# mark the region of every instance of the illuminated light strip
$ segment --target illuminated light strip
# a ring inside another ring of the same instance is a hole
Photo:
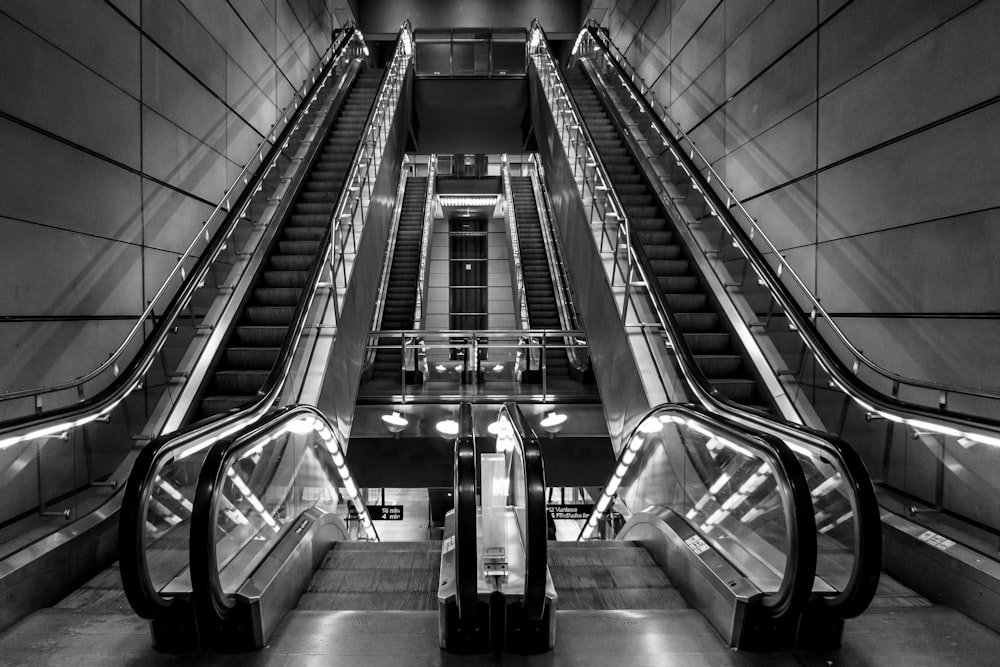
[[[836,521],[826,526],[819,531],[825,534],[834,528],[842,524],[848,520],[853,516],[853,511],[850,511],[837,519]]]
[[[474,196],[460,197],[438,195],[439,204],[443,207],[476,207],[495,206],[499,199],[499,195],[478,197]]]
[[[709,489],[709,494],[714,495],[720,491],[723,487],[731,478],[729,473],[723,473],[711,486]]]
[[[838,473],[823,482],[811,492],[812,497],[817,498],[825,494],[831,490],[841,482],[840,473]]]
[[[173,486],[165,480],[159,477],[159,486],[169,495],[179,503],[189,512],[193,512],[193,504],[187,499]]]
[[[244,496],[251,505],[261,516],[268,525],[277,533],[279,529],[279,526],[271,514],[266,510],[261,502],[248,486],[236,472],[233,468],[228,468],[227,474],[237,488]]]

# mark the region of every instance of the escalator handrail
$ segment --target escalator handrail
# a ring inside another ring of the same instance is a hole
[[[507,211],[508,234],[511,240],[511,249],[512,269],[514,276],[514,291],[517,301],[515,305],[517,314],[521,329],[531,329],[526,293],[526,286],[521,258],[520,237],[516,219],[516,212],[514,206],[512,185],[509,162],[505,153],[501,162],[501,174],[503,183],[504,193],[508,200]]]
[[[684,420],[692,420],[704,425],[713,432],[735,440],[767,462],[785,491],[784,496],[790,501],[786,506],[786,529],[788,533],[788,550],[784,575],[777,592],[763,595],[762,604],[774,620],[796,618],[805,608],[812,594],[818,554],[816,526],[809,486],[797,457],[782,440],[768,434],[748,434],[744,428],[730,423],[700,406],[668,403],[651,408],[642,415],[624,442],[630,443],[641,434],[639,428],[646,419],[656,414],[666,413]],[[629,471],[625,460],[630,448],[625,445],[620,453],[616,470],[606,485],[578,539],[583,540],[589,525],[593,526],[610,506],[609,487],[617,489],[622,479]],[[741,571],[735,563],[729,562],[734,569]],[[700,531],[692,524],[692,528],[700,535]]]
[[[139,452],[123,490],[118,522],[119,568],[125,595],[134,611],[142,618],[154,619],[167,612],[176,602],[176,597],[162,595],[154,586],[150,576],[145,541],[145,520],[156,477],[164,464],[186,445],[196,442],[216,427],[223,419],[222,415],[188,427],[181,431],[154,439]]]
[[[632,244],[628,249],[630,261],[638,271],[641,282],[650,287],[647,291],[661,326],[666,331],[682,373],[696,398],[715,413],[744,429],[763,430],[785,440],[804,442],[836,460],[843,471],[849,488],[854,494],[856,552],[852,572],[846,588],[823,602],[847,618],[864,610],[874,597],[881,569],[881,516],[870,477],[858,454],[840,438],[799,425],[774,419],[732,401],[710,384],[686,343],[675,317],[659,289],[647,257]],[[593,140],[573,99],[570,95],[569,102],[578,118],[588,142]],[[609,187],[609,196],[614,190],[599,154],[594,158]],[[627,214],[622,213],[622,218],[627,221]],[[632,233],[629,225],[625,233]]]
[[[1000,420],[971,415],[943,408],[930,408],[889,396],[872,388],[858,378],[856,373],[847,371],[844,364],[816,329],[815,319],[822,318],[846,348],[861,362],[878,374],[896,383],[933,390],[1000,400],[1000,392],[905,377],[881,366],[869,358],[854,345],[825,310],[813,294],[739,200],[706,160],[714,178],[725,190],[730,200],[741,209],[748,220],[754,221],[754,238],[761,238],[782,266],[782,275],[789,275],[809,301],[815,315],[805,316],[783,282],[762,255],[745,229],[735,219],[714,188],[681,147],[677,139],[623,66],[620,58],[609,57],[621,78],[629,87],[632,99],[645,110],[660,135],[670,147],[676,158],[683,162],[687,171],[711,204],[712,209],[734,239],[740,249],[794,325],[804,343],[850,397],[864,406],[870,403],[885,409],[912,412],[927,418],[942,418],[966,429],[984,425],[993,430],[1000,430]],[[610,54],[609,40],[598,25],[589,23],[584,29]],[[697,150],[690,138],[677,125],[676,130]]]
[[[155,312],[166,292],[168,285],[182,271],[184,261],[193,256],[195,248],[205,233],[200,228],[136,321],[132,328],[115,351],[97,367],[75,379],[46,386],[0,393],[0,402],[61,391],[84,385],[116,364],[130,343],[141,334],[147,321],[158,323],[157,327],[136,355],[141,371],[145,371],[152,362],[152,358],[163,344],[155,334],[161,329],[169,330],[176,315],[175,304],[186,304],[192,293],[203,278],[212,261],[204,261],[207,254],[213,262],[240,215],[233,212],[241,212],[246,201],[255,191],[266,169],[281,150],[305,109],[310,105],[305,103],[315,96],[317,82],[322,81],[325,71],[338,60],[353,36],[360,34],[352,20],[339,29],[326,52],[330,58],[321,58],[317,66],[318,74],[314,74],[304,92],[296,90],[282,115],[289,117],[279,136],[273,142],[266,156],[258,166],[258,172],[246,183],[212,242],[206,247],[194,269],[168,304],[164,314],[157,317]],[[104,390],[74,405],[10,420],[0,424],[0,430],[21,426],[26,422],[38,421],[77,411],[100,402],[108,393]],[[254,160],[250,159],[206,220],[210,220],[229,205],[231,194],[244,178]],[[133,359],[124,373],[119,373],[109,387],[134,384],[129,381],[135,373],[128,372],[137,365]],[[260,154],[262,146],[274,135],[270,131],[256,151]],[[159,345],[152,345],[149,339],[159,340]],[[290,115],[288,109],[299,102]]]
[[[217,552],[216,510],[218,506],[218,496],[222,491],[228,470],[233,460],[258,445],[261,438],[275,431],[283,424],[309,415],[323,425],[336,442],[339,456],[344,459],[346,450],[341,432],[315,407],[308,405],[296,405],[278,409],[244,430],[237,438],[220,441],[213,445],[207,456],[198,481],[191,521],[190,556],[190,571],[193,603],[202,629],[216,627],[217,623],[225,620],[236,606],[235,596],[227,595],[222,588]],[[325,446],[316,449],[330,457],[325,462],[337,486],[343,483],[355,491],[354,497],[349,499],[357,511],[358,516],[369,537],[377,542],[378,538],[366,507],[345,463],[337,464],[335,455]],[[340,471],[347,471],[347,477]]]
[[[214,432],[210,438],[215,441],[246,428],[251,428],[273,405],[292,366],[295,352],[331,251],[332,227],[328,225],[321,241],[322,253],[314,262],[310,270],[305,289],[294,311],[288,334],[279,350],[276,362],[261,388],[251,399],[228,413],[193,425],[189,429],[162,439],[143,459],[143,467],[135,466],[126,485],[136,487],[131,498],[148,499],[146,486],[164,458],[170,457],[179,447],[203,437],[209,432]],[[122,565],[123,577],[127,576],[126,591],[130,601],[139,613],[160,614],[170,607],[171,602],[154,589],[149,578],[145,550],[140,547],[131,547],[123,552],[132,562]],[[142,541],[146,504],[143,499],[128,508],[119,531],[125,531],[123,544],[140,545]],[[310,165],[320,156],[320,141],[316,141],[310,148],[303,164]],[[361,132],[350,164],[355,164],[359,157],[366,131]],[[364,128],[370,127],[379,96],[378,92],[373,100]],[[346,180],[336,212],[345,202]],[[387,67],[380,82],[379,93],[383,87],[390,68]],[[302,177],[299,187],[305,182]],[[306,167],[300,174],[308,172]],[[286,196],[297,196],[294,192]]]
[[[463,622],[470,622],[476,615],[479,577],[477,537],[477,457],[471,403],[461,403],[459,414],[459,432],[455,442],[454,459],[455,569],[458,613]]]
[[[196,263],[187,279],[173,297],[162,315],[155,318],[150,310],[148,317],[156,321],[156,325],[137,354],[111,384],[94,395],[78,403],[48,411],[11,419],[0,424],[0,446],[30,439],[50,432],[57,433],[98,420],[108,414],[139,385],[172,332],[173,325],[227,244],[227,240],[271,164],[277,159],[289,138],[315,97],[328,72],[339,59],[351,40],[346,37],[316,77],[308,93],[308,102],[300,104],[269,152],[257,173],[236,199],[226,219]],[[19,431],[23,434],[3,439],[3,435]],[[352,35],[361,35],[355,28],[344,29]],[[35,431],[24,433],[33,426],[37,427]]]
[[[499,414],[506,417],[511,426],[516,445],[512,454],[520,457],[524,473],[525,527],[526,541],[524,545],[525,554],[524,593],[522,604],[524,616],[531,620],[540,620],[545,612],[547,580],[547,511],[545,494],[546,486],[543,460],[538,438],[516,402],[505,402]]]

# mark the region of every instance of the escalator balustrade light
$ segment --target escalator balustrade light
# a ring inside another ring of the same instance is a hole
[[[403,431],[409,424],[408,420],[397,411],[394,411],[390,414],[386,415],[382,415],[381,420],[386,429],[393,434]]]
[[[645,434],[651,434],[660,432],[663,428],[663,422],[658,419],[647,419],[640,424],[638,428],[639,431]]]
[[[459,432],[459,425],[457,421],[449,418],[440,421],[436,423],[435,428],[442,437],[449,438],[457,436]]]
[[[718,493],[729,481],[730,477],[729,473],[724,473],[709,487],[709,494],[714,495]]]

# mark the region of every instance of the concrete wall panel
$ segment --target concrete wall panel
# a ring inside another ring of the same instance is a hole
[[[818,244],[820,292],[826,308],[832,312],[864,313],[869,312],[906,313],[910,312],[959,313],[982,311],[1000,313],[1000,297],[994,287],[1000,284],[1000,263],[995,262],[996,248],[1000,246],[1000,211],[993,210],[825,242]],[[948,259],[961,257],[961,270]]]
[[[17,169],[5,169],[5,178],[0,179],[0,215],[97,236],[101,236],[133,243],[139,242],[141,231],[140,220],[139,177],[119,167],[9,121],[0,120],[0,153],[7,165],[17,165]],[[7,279],[27,280],[26,276],[5,272]],[[6,244],[0,244],[0,253],[7,253]]]
[[[812,171],[816,164],[816,114],[815,105],[810,105],[757,136],[754,141],[745,143],[726,156],[726,180],[738,197],[742,199],[784,184]]]
[[[227,139],[225,123],[219,121],[224,118],[224,104],[160,49],[147,40],[143,40],[143,90],[145,106],[193,137],[221,153],[225,152]]]
[[[152,111],[144,110],[143,124],[144,166],[145,173],[183,191],[191,193],[208,201],[218,201],[227,187],[225,157],[190,134]],[[222,123],[222,129],[216,132],[225,136],[225,118],[217,118],[212,121]]]
[[[928,3],[921,0],[855,0],[822,27],[819,66],[820,94],[825,94],[852,78],[969,7],[976,4],[976,0],[940,0]],[[820,1],[822,14],[824,5],[832,3]]]
[[[55,133],[88,149],[108,155],[112,159],[137,168],[139,160],[138,124],[138,102],[124,91],[9,18],[0,14],[0,76],[6,93],[0,96],[0,110],[49,132]]]
[[[10,0],[3,3],[2,11],[23,26],[30,26],[31,31],[60,51],[69,54],[82,65],[135,98],[139,98],[138,36],[132,27],[114,9],[103,2],[60,2],[58,11],[52,11],[49,3],[32,0]]]
[[[820,103],[820,167],[911,131],[1000,94],[1000,40],[996,39],[996,28],[1000,23],[1000,3],[979,6],[946,23],[932,33],[877,63],[825,96]],[[907,72],[921,72],[921,77],[907,76]],[[980,45],[975,49],[969,49],[969,43]]]
[[[728,102],[725,114],[728,120],[727,135],[731,139],[733,148],[751,139],[802,109],[815,99],[815,81],[816,39],[814,35],[795,48]]]
[[[142,310],[141,247],[132,243],[110,242],[101,238],[4,218],[0,218],[5,251],[4,273],[16,276],[41,275],[46,279],[21,280],[9,285],[0,295],[0,312],[13,316],[43,316],[51,314],[108,316],[135,315]]]
[[[775,0],[730,44],[726,52],[726,89],[727,97],[736,93],[754,77],[775,61],[814,27],[816,23],[815,3],[798,0]],[[744,8],[737,11],[741,20],[748,10]],[[726,35],[732,34],[727,27]],[[733,3],[727,3],[727,9]]]
[[[1000,161],[1000,132],[984,132],[983,128],[996,128],[1000,122],[1000,107],[992,105],[850,161],[819,174],[819,209],[820,241],[828,240],[1000,206],[1000,194],[995,187],[996,166]],[[955,261],[965,261],[960,256]]]

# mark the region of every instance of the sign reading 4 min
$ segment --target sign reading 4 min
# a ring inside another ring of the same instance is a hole
[[[402,521],[404,514],[402,505],[385,505],[367,504],[366,507],[372,520]],[[348,515],[349,519],[357,519],[357,512],[353,504],[348,503]]]
[[[366,505],[372,520],[376,520],[399,521],[403,520],[403,505]]]

